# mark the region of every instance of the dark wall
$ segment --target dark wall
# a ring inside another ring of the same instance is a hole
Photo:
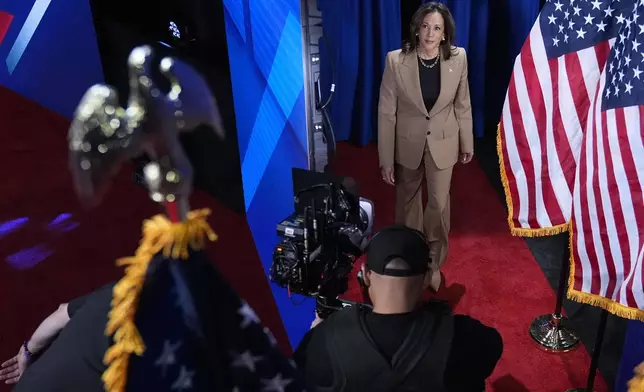
[[[225,32],[223,3],[219,1],[193,0],[174,1],[162,0],[111,0],[91,0],[92,11],[106,83],[114,86],[119,92],[122,106],[126,104],[128,92],[126,63],[128,55],[134,47],[145,44],[153,46],[158,60],[164,56],[175,56],[191,64],[203,75],[217,100],[227,135],[223,143],[208,129],[198,129],[192,133],[183,135],[181,139],[185,149],[194,167],[195,175],[195,185],[204,189],[231,208],[240,213],[244,212],[239,151],[238,147],[229,63]],[[169,29],[171,20],[177,25],[181,34],[180,38],[175,38]],[[157,75],[160,82],[164,79]]]
[[[400,0],[401,10],[401,36],[403,40],[409,39],[409,24],[414,13],[423,2],[420,0]]]

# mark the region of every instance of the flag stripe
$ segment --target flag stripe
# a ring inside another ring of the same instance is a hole
[[[610,279],[608,283],[608,295],[617,302],[621,301],[619,289],[624,282],[624,272],[630,268],[631,253],[627,235],[627,228],[623,206],[620,195],[623,194],[619,188],[623,184],[618,179],[620,168],[623,167],[621,158],[622,154],[616,150],[620,148],[612,138],[616,134],[616,129],[608,120],[608,112],[604,112],[602,116],[603,138],[602,142],[604,151],[604,155],[603,159],[606,163],[606,170],[608,176],[603,183],[606,188],[605,192],[611,203],[607,208],[609,213],[614,213],[613,220],[608,222],[613,223],[608,227],[611,252],[613,259],[613,271],[615,279]],[[621,248],[622,243],[624,248]]]
[[[581,204],[588,205],[585,189],[585,181],[582,183],[581,179],[586,177],[586,166],[581,163],[578,167],[577,174],[575,178],[575,184],[573,200],[574,213],[574,217],[571,223],[573,230],[571,236],[576,236],[576,243],[586,243],[585,238],[586,236],[584,228],[590,225],[588,215],[581,215]],[[571,245],[573,257],[580,265],[571,264],[572,269],[571,276],[574,280],[573,284],[569,283],[569,287],[574,287],[579,291],[589,291],[591,284],[589,275],[582,272],[590,269],[590,257],[596,258],[593,247],[589,248],[574,246]],[[582,143],[581,148],[580,161],[585,158],[587,151],[587,143]],[[581,274],[575,271],[582,270]]]
[[[566,222],[562,210],[562,205],[570,205],[570,192],[564,188],[553,186],[552,179],[563,179],[563,174],[557,152],[557,147],[554,142],[552,114],[553,102],[553,92],[549,67],[538,66],[538,64],[547,64],[548,62],[540,29],[537,25],[529,37],[530,46],[525,45],[521,55],[524,59],[523,63],[530,102],[529,103],[534,109],[537,133],[546,135],[541,141],[540,150],[541,155],[547,162],[541,165],[541,175],[545,210],[540,219],[541,226],[551,226],[553,222]]]
[[[636,261],[638,257],[638,252],[644,238],[644,201],[642,197],[644,166],[644,149],[642,142],[644,131],[641,124],[644,106],[637,108],[617,109],[617,120],[616,129],[612,129],[610,137],[615,144],[619,140],[618,129],[626,129],[626,142],[620,143],[615,149],[614,155],[623,157],[623,162],[619,162],[622,169],[618,174],[622,178],[618,181],[620,201],[624,214],[626,240],[622,242],[629,250],[624,270],[629,272],[622,293],[622,304],[635,303],[644,309],[644,290],[642,290],[642,277],[641,264],[638,275]]]
[[[581,133],[578,131],[579,127],[578,119],[575,111],[565,117],[570,123],[565,123],[561,111],[562,105],[570,106],[564,102],[571,102],[572,98],[566,78],[565,66],[563,56],[562,58],[550,60],[549,64],[551,76],[552,90],[554,102],[553,107],[553,124],[552,128],[554,143],[554,153],[556,154],[560,172],[559,176],[551,176],[554,188],[562,195],[560,198],[560,206],[562,213],[562,220],[567,221],[571,214],[572,191],[574,184],[574,175],[577,163],[577,157],[573,152],[572,143],[579,145],[578,141],[575,143],[574,139],[580,139]]]
[[[516,110],[511,111],[515,120],[515,131],[519,125],[523,128],[522,131],[521,139],[525,140],[525,144],[518,147],[529,150],[529,158],[527,162],[524,162],[524,169],[528,174],[528,180],[531,204],[534,203],[535,208],[529,209],[529,221],[531,226],[536,224],[539,227],[544,226],[549,226],[550,222],[547,218],[545,211],[541,170],[543,155],[541,149],[541,135],[537,132],[533,132],[537,125],[532,105],[530,103],[530,95],[527,91],[533,92],[528,84],[533,82],[526,77],[525,71],[527,67],[523,64],[531,61],[525,57],[525,50],[530,47],[529,37],[523,50],[517,61],[517,66],[515,70],[515,78]]]
[[[588,87],[586,77],[579,77],[582,75],[593,75],[592,69],[590,66],[596,64],[596,60],[591,57],[586,55],[588,51],[584,49],[583,53],[576,53],[568,54],[563,56],[568,78],[565,82],[570,85],[571,96],[572,100],[566,108],[564,116],[570,115],[575,112],[579,122],[579,127],[576,132],[581,132],[586,129],[591,96],[593,89]],[[581,56],[583,61],[579,61]],[[574,130],[569,131],[574,133]]]
[[[588,236],[592,240],[588,245],[589,251],[589,268],[581,273],[590,275],[588,279],[583,280],[591,285],[586,290],[594,293],[601,289],[598,274],[606,273],[600,269],[605,267],[605,262],[603,248],[603,244],[599,238],[599,230],[597,204],[597,199],[594,187],[593,179],[596,175],[596,170],[595,166],[596,158],[596,151],[593,147],[595,142],[595,129],[597,125],[592,121],[587,123],[585,150],[580,163],[581,167],[585,169],[586,176],[581,175],[582,185],[582,218],[585,228],[589,231]],[[588,117],[592,119],[595,111],[598,107],[596,106],[592,108]],[[595,96],[597,96],[599,90],[597,90]]]
[[[534,190],[535,178],[535,168],[536,164],[531,150],[526,154],[518,154],[519,150],[523,151],[530,150],[531,143],[527,138],[523,119],[517,93],[517,79],[523,79],[523,74],[516,71],[520,69],[520,56],[516,60],[519,66],[515,68],[515,72],[512,76],[508,92],[509,98],[508,103],[509,115],[505,123],[512,124],[515,146],[516,154],[511,154],[511,161],[517,181],[520,185],[518,194],[521,201],[518,220],[523,227],[538,227],[536,216],[536,212],[537,208],[530,208],[531,205],[536,205],[536,198]],[[510,144],[511,140],[506,141]]]
[[[618,228],[621,237],[617,240],[624,248],[621,274],[616,277],[618,288],[629,285],[624,276],[631,271],[632,265],[631,261],[636,260],[639,246],[637,245],[639,234],[636,227],[634,228],[629,222],[634,216],[632,193],[632,189],[628,186],[628,177],[627,173],[634,168],[630,148],[625,149],[626,145],[618,143],[618,129],[625,129],[625,114],[623,109],[618,109],[607,113],[615,118],[615,122],[610,122],[608,131],[606,136],[611,146],[610,154],[615,163],[615,167],[621,169],[615,171],[615,177],[613,181],[616,185],[614,195],[619,202],[614,208],[621,213],[622,227]],[[621,293],[621,289],[616,299],[621,303],[634,303],[634,297],[632,292]]]
[[[535,28],[521,51],[521,68],[523,78],[517,77],[517,96],[522,115],[531,154],[534,165],[534,190],[536,201],[537,224],[541,227],[550,226],[551,222],[548,215],[549,209],[546,201],[551,195],[551,188],[546,172],[548,156],[546,150],[546,144],[540,135],[544,135],[545,121],[545,110],[542,91],[532,58],[532,49]],[[546,161],[545,165],[542,160]]]
[[[602,272],[601,267],[605,266],[607,275],[603,273],[599,276],[595,275],[594,277],[600,287],[599,294],[608,298],[613,298],[614,280],[608,281],[602,278],[603,276],[616,276],[616,270],[615,265],[617,262],[621,263],[621,251],[618,241],[614,241],[613,235],[616,235],[615,223],[615,216],[613,216],[613,206],[614,192],[611,198],[611,194],[616,189],[609,189],[609,166],[607,160],[611,159],[606,156],[604,145],[606,143],[607,125],[607,113],[601,110],[601,95],[598,90],[596,95],[598,96],[594,115],[595,125],[595,136],[597,140],[593,147],[594,159],[597,166],[597,174],[593,178],[593,189],[598,198],[597,211],[598,215],[597,222],[601,226],[597,235],[603,248],[600,254],[603,254],[605,260],[600,260],[600,274]],[[614,184],[611,180],[610,185]]]
[[[512,191],[506,191],[506,195],[509,209],[508,220],[510,227],[522,226],[521,218],[527,211],[526,203],[519,203],[520,195],[527,193],[527,183],[525,175],[522,170],[519,170],[520,163],[514,133],[512,130],[512,120],[510,112],[509,97],[514,85],[514,78],[511,77],[508,89],[497,136],[497,148],[499,152],[502,180],[506,187],[512,188]],[[518,212],[512,211],[514,206],[519,206]],[[505,127],[509,130],[503,137]],[[520,208],[523,208],[523,213]]]

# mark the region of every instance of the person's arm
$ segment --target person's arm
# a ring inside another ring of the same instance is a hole
[[[68,310],[68,304],[66,303],[60,305],[57,310],[50,315],[41,323],[28,341],[27,349],[33,354],[39,353],[50,344],[71,319]]]
[[[312,335],[312,331],[310,329],[304,336],[293,353],[292,356],[293,361],[294,361],[299,369],[304,372],[306,368],[307,363],[306,359],[307,355],[307,349],[311,339]]]
[[[468,63],[466,51],[461,48],[463,59],[463,67],[454,103],[455,116],[459,126],[460,157],[459,158],[462,163],[467,163],[472,159],[474,150],[473,135],[473,125],[471,103],[468,76]]]
[[[331,366],[331,360],[326,349],[325,328],[326,319],[323,323],[319,323],[311,328],[305,335],[294,352],[292,358],[296,365],[298,370],[303,374],[308,384],[312,386],[320,386],[325,387],[333,384],[333,370]]]
[[[380,87],[378,110],[378,146],[380,165],[381,169],[385,168],[393,170],[395,150],[395,135],[397,102],[397,88],[395,72],[393,64],[394,62],[393,56],[395,55],[391,52],[386,55],[385,68]]]
[[[38,353],[50,344],[64,327],[70,319],[68,312],[68,304],[61,304],[56,311],[51,314],[41,323],[28,341],[20,347],[18,354],[0,365],[0,381],[5,381],[6,384],[16,384],[28,366],[31,356]]]
[[[454,319],[454,332],[451,351],[448,360],[445,376],[445,380],[450,390],[457,391],[473,391],[485,388],[485,381],[493,372],[503,352],[503,339],[497,330],[482,323],[468,316],[456,315]]]
[[[67,303],[62,304],[40,324],[30,339],[26,341],[26,344],[21,345],[17,355],[11,358],[0,365],[0,382],[4,380],[6,384],[16,384],[29,365],[32,355],[39,355],[41,351],[49,346],[74,315],[87,301],[91,296],[106,290],[111,290],[113,286],[113,282],[92,293],[79,297]]]

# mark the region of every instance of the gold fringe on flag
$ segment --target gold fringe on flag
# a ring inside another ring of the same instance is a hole
[[[601,296],[574,290],[574,284],[575,266],[573,248],[573,237],[572,226],[570,222],[558,225],[548,228],[526,228],[516,227],[513,218],[513,204],[504,160],[503,147],[503,141],[501,129],[501,124],[499,123],[497,131],[497,152],[499,161],[501,180],[503,185],[506,202],[508,209],[508,216],[507,220],[512,235],[523,237],[538,237],[556,235],[565,232],[569,232],[570,260],[570,273],[568,283],[568,288],[567,297],[574,301],[599,307],[617,316],[633,320],[637,320],[644,321],[644,311],[640,309],[627,307],[610,299]]]
[[[526,228],[516,227],[513,218],[513,206],[508,179],[505,166],[503,151],[503,141],[501,133],[501,124],[499,123],[497,130],[497,153],[499,161],[501,180],[503,185],[506,202],[508,210],[508,217],[507,219],[511,234],[515,236],[526,237],[539,237],[556,235],[568,231],[568,223],[566,223],[546,228]]]
[[[189,212],[186,222],[172,223],[164,215],[157,215],[143,222],[143,237],[134,256],[117,260],[117,266],[126,266],[125,275],[113,288],[112,308],[108,316],[108,321],[105,332],[107,336],[113,335],[114,342],[104,356],[104,362],[108,367],[102,376],[106,392],[123,392],[126,388],[129,359],[131,353],[140,356],[145,352],[145,345],[135,325],[135,316],[137,311],[139,296],[145,280],[148,266],[153,257],[163,251],[163,256],[178,259],[188,259],[190,249],[199,250],[203,248],[206,236],[210,241],[215,241],[217,236],[207,222],[206,218],[211,212],[207,209],[203,209]]]
[[[574,241],[572,224],[569,228],[570,268],[568,283],[567,297],[577,302],[587,304],[601,308],[616,316],[632,320],[644,321],[644,310],[623,305],[611,299],[598,295],[578,291],[574,289],[575,266],[574,251]]]
[[[628,392],[644,392],[644,362],[643,362],[635,368],[634,372],[635,376],[628,382]]]

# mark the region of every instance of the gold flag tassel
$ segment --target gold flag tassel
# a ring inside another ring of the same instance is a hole
[[[131,354],[142,355],[145,350],[145,345],[135,325],[135,317],[137,310],[140,293],[143,287],[149,264],[153,257],[162,251],[164,256],[176,259],[188,259],[190,249],[199,250],[203,248],[206,236],[210,241],[215,241],[217,236],[205,219],[210,215],[210,210],[202,209],[189,212],[186,221],[178,223],[172,223],[163,215],[157,215],[143,222],[143,237],[134,256],[117,260],[117,266],[126,266],[125,274],[113,289],[112,308],[108,316],[108,321],[105,332],[107,336],[113,335],[113,345],[109,348],[104,357],[104,362],[108,367],[102,377],[106,392],[123,392],[126,387],[129,358]]]
[[[643,362],[634,369],[635,376],[628,383],[628,392],[644,392],[644,362]]]

